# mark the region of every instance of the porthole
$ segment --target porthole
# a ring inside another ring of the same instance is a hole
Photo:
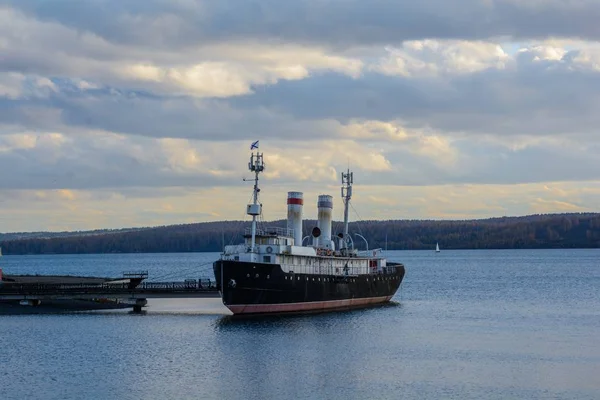
[[[250,276],[250,274],[247,274],[246,277],[249,278]]]
[[[257,274],[259,273],[255,274],[255,278],[259,278],[259,274]]]
[[[268,276],[265,278],[270,279],[270,275],[266,275]]]

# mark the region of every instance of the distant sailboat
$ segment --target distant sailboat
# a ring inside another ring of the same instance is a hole
[[[436,243],[436,250],[434,251],[439,252],[440,252],[439,245],[440,244]]]

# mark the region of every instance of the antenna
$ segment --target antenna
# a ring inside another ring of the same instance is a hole
[[[346,248],[348,244],[348,221],[349,205],[352,195],[353,174],[348,168],[347,172],[342,172],[341,176],[342,178],[342,184],[341,193],[344,204],[344,228],[343,235]]]
[[[247,205],[247,214],[252,216],[252,232],[250,253],[255,253],[256,233],[256,217],[262,214],[262,205],[258,201],[258,195],[260,191],[258,184],[259,180],[259,174],[264,171],[265,166],[263,159],[263,154],[257,151],[255,155],[253,151],[248,166],[250,171],[255,173],[253,193],[253,203]]]

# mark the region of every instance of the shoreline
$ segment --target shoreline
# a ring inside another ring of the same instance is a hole
[[[221,251],[187,251],[159,252],[148,251],[146,252],[115,252],[93,253],[37,253],[15,254],[3,254],[0,258],[0,266],[2,257],[25,256],[58,256],[111,255],[115,256],[132,255],[160,255],[183,254],[221,254]],[[527,247],[505,248],[441,248],[439,253],[454,251],[513,251],[554,250],[599,250],[600,246],[594,247]],[[435,252],[435,246],[430,249],[381,249],[382,252]],[[100,279],[108,279],[110,278],[94,277]],[[22,276],[26,276],[24,273]]]

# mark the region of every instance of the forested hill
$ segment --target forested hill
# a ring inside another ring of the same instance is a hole
[[[350,232],[360,234],[369,240],[369,248],[386,247],[390,249],[433,249],[437,241],[442,249],[498,249],[521,248],[600,248],[600,214],[566,214],[534,215],[522,217],[507,217],[478,220],[455,221],[413,220],[363,221],[350,224]],[[15,239],[8,234],[0,236],[3,254],[131,253],[140,252],[187,252],[220,251],[224,244],[235,244],[241,242],[243,230],[250,222],[228,221],[167,226],[129,230],[80,232],[55,236],[49,233],[34,235],[20,234],[21,238]],[[316,225],[315,220],[304,220],[305,236]],[[356,247],[364,248],[364,241],[354,235]],[[341,231],[341,223],[335,221],[333,233]],[[274,221],[267,225],[285,226],[285,221]]]

